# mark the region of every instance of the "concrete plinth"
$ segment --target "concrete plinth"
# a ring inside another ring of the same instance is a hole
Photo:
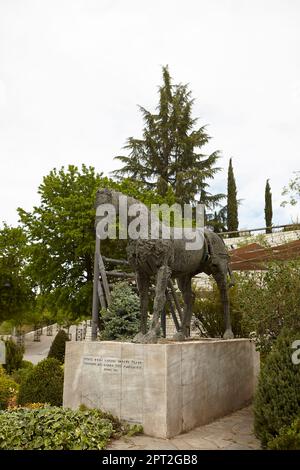
[[[142,424],[146,434],[157,437],[169,438],[209,422],[240,408],[252,399],[259,367],[259,356],[251,342],[246,339],[204,340],[170,343],[148,344],[139,344],[116,342],[66,342],[64,394],[64,407],[78,408],[80,404],[109,411],[121,419],[129,422]]]

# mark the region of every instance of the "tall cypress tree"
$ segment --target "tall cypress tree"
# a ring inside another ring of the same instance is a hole
[[[228,171],[227,192],[227,228],[229,232],[238,230],[238,224],[239,226],[238,217],[238,211],[237,192],[235,179],[233,169],[232,163],[232,159],[230,158]]]
[[[192,118],[192,110],[193,100],[187,86],[180,84],[174,86],[167,66],[162,68],[163,76],[163,83],[159,89],[159,101],[156,112],[152,113],[140,106],[144,122],[143,136],[140,140],[130,136],[125,147],[129,155],[116,157],[124,166],[120,169],[113,172],[118,177],[128,176],[142,181],[146,189],[156,189],[163,197],[167,192],[171,186],[179,203],[188,203],[194,200],[196,194],[200,194],[200,202],[211,208],[222,198],[222,194],[212,195],[209,191],[209,181],[219,169],[216,165],[219,155],[218,150],[207,156],[202,153],[202,149],[210,139],[204,127],[194,128],[198,119]]]
[[[265,190],[265,217],[266,229],[266,233],[272,233],[272,227],[271,229],[272,223],[273,212],[272,207],[272,195],[269,180],[267,180]]]

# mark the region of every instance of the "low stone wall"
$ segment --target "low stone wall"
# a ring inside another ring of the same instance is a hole
[[[169,342],[156,344],[139,344],[116,342],[66,342],[64,397],[64,407],[77,408],[80,404],[109,411],[125,421],[142,424],[146,434],[157,437],[169,438],[209,422],[240,408],[252,399],[259,366],[259,357],[250,341],[246,339],[222,340],[209,339],[173,343]]]
[[[300,238],[300,230],[294,230],[292,231],[278,232],[274,232],[270,234],[260,233],[254,233],[253,235],[249,235],[231,238],[224,238],[224,242],[229,249],[233,249],[238,248],[242,244],[249,244],[254,242],[258,242],[261,238],[267,245],[272,247],[288,243],[292,241],[299,240]],[[241,233],[243,232],[241,229]]]

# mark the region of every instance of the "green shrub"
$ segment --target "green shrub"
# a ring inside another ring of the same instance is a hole
[[[254,428],[256,436],[260,439],[263,447],[265,448],[268,442],[279,434],[280,430],[283,426],[290,425],[300,414],[300,365],[293,364],[292,359],[292,355],[293,351],[291,347],[294,340],[300,339],[300,331],[297,332],[286,329],[284,329],[279,336],[272,350],[267,356],[264,362],[260,373],[258,385],[254,401]]]
[[[4,366],[5,370],[10,374],[15,370],[16,370],[21,367],[24,351],[24,347],[16,344],[12,339],[9,339],[5,341],[6,349],[6,363]]]
[[[193,313],[200,322],[207,336],[213,338],[218,337],[222,337],[224,333],[224,321],[223,306],[222,304],[219,290],[215,282],[213,282],[211,290],[205,292],[203,296],[203,289],[194,286],[193,290],[195,297],[193,308]],[[243,333],[241,324],[242,320],[242,313],[238,307],[237,290],[237,285],[229,289],[230,310],[232,329],[235,336],[240,337]]]
[[[31,369],[35,366],[34,365],[31,361],[26,360],[22,360],[20,368],[24,369],[27,368]]]
[[[278,436],[268,442],[268,449],[273,450],[300,450],[300,417],[293,422],[291,426],[286,426],[280,429]]]
[[[13,381],[14,379],[16,383],[20,384],[24,382],[30,374],[34,367],[34,365],[30,363],[31,364],[31,368],[30,366],[25,367],[21,367],[21,368],[13,372],[12,375]]]
[[[52,405],[58,406],[62,405],[63,391],[63,371],[59,361],[54,358],[47,358],[36,365],[30,372],[23,382],[22,380],[21,383],[18,398],[18,403],[21,405],[28,403],[38,402],[43,403],[48,403]]]
[[[32,410],[23,408],[5,412],[0,412],[0,449],[11,450],[95,450],[104,449],[108,443],[110,438],[119,436],[126,433],[131,427],[121,425],[120,421],[110,415],[99,410],[88,410],[84,411],[67,409],[55,407],[45,407]]]
[[[283,327],[300,330],[300,260],[285,262],[269,262],[265,271],[245,271],[235,275],[236,285],[229,290],[231,316],[233,330],[236,336],[251,337],[255,341],[257,349],[263,354],[267,354],[271,349]],[[199,288],[193,289],[196,295],[193,312],[200,321],[210,337],[222,336],[224,329],[222,305],[216,284],[213,280],[213,289],[207,292]]]
[[[5,374],[6,376],[6,373],[2,365],[0,363],[0,377],[4,376]]]
[[[67,334],[64,330],[60,330],[56,335],[52,343],[48,354],[48,358],[53,357],[51,358],[56,358],[62,364],[64,363],[65,353],[65,345],[66,341],[69,341],[69,338]]]
[[[261,353],[269,353],[272,347],[283,327],[285,327],[296,330],[300,330],[300,264],[299,260],[285,262],[275,262],[269,263],[267,271],[257,272],[248,272],[239,277],[239,281],[237,285],[237,298],[240,310],[243,314],[242,321],[242,326],[247,336],[250,335],[255,339],[257,348]]]
[[[18,390],[18,386],[16,382],[10,377],[5,374],[1,374],[0,377],[0,409],[6,409],[9,404],[9,403],[16,395]]]
[[[11,334],[13,329],[13,325],[11,320],[8,320],[1,323],[0,324],[0,335],[9,335]]]
[[[104,326],[104,328],[101,334],[101,339],[106,340],[116,340],[132,338],[139,331],[140,319],[140,304],[139,299],[130,286],[125,282],[120,282],[115,285],[111,293],[111,303],[108,309],[102,309],[101,313]]]

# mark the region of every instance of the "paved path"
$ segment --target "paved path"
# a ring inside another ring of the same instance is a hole
[[[25,341],[24,345],[25,347],[24,360],[28,360],[34,364],[36,364],[42,360],[47,357],[50,347],[55,336],[46,336],[44,333],[40,338],[40,342],[34,342],[32,337],[25,337]]]
[[[25,336],[25,342],[24,344],[25,348],[24,359],[36,364],[47,357],[51,345],[54,338],[58,331],[56,327],[57,326],[53,326],[53,336],[47,336],[46,331],[46,327],[43,328],[43,333],[40,337],[40,342],[34,342],[34,332],[27,333]],[[69,332],[72,334],[72,338],[75,338],[76,326],[71,326]]]
[[[260,449],[260,444],[253,434],[253,417],[252,406],[245,408],[205,426],[199,427],[189,432],[182,434],[171,439],[163,439],[155,438],[144,435],[140,435],[113,441],[108,448],[112,450],[208,450],[249,450]]]

